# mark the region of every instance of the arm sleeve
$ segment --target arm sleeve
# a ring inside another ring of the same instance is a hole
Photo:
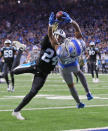
[[[46,35],[40,44],[41,45],[41,49],[42,49],[46,48],[48,41],[49,40],[48,35]]]

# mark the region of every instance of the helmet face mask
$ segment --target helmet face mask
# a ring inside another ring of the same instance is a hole
[[[93,47],[95,46],[95,43],[94,42],[90,42],[90,46]]]
[[[8,39],[6,41],[5,39],[4,45],[6,46],[10,46],[12,42]]]
[[[64,41],[66,37],[66,35],[64,31],[60,29],[57,29],[53,34],[55,38],[56,39],[58,44],[60,44],[64,43]]]

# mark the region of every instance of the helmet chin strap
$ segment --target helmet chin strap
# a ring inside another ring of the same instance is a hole
[[[60,45],[60,42],[59,44],[58,39],[59,35],[55,34],[54,35],[54,36],[56,40],[58,45]]]

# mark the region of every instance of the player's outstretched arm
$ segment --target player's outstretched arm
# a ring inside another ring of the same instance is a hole
[[[72,24],[76,31],[75,32],[75,37],[78,39],[84,38],[82,36],[81,30],[77,22],[76,21],[72,21]]]
[[[49,22],[48,31],[48,36],[52,46],[56,49],[58,48],[58,45],[56,40],[53,35],[53,29],[52,28],[55,21],[54,17],[54,13],[52,12],[49,18]]]
[[[83,38],[82,37],[81,29],[80,28],[77,22],[73,20],[72,19],[69,15],[68,13],[64,12],[63,13],[63,17],[62,18],[64,19],[65,23],[71,23],[75,30],[75,37],[79,39]]]

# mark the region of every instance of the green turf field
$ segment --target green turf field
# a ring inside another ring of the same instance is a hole
[[[15,77],[16,81],[15,86],[15,92],[7,92],[6,88],[6,84],[0,84],[0,131],[59,131],[77,129],[91,128],[102,127],[107,127],[108,125],[108,75],[100,75],[100,82],[98,83],[92,83],[91,75],[86,75],[90,89],[94,97],[94,99],[90,101],[86,100],[86,95],[83,88],[80,83],[76,84],[76,87],[80,96],[82,102],[86,104],[86,107],[83,109],[78,109],[77,110],[75,101],[73,100],[65,83],[62,82],[62,79],[60,75],[54,74],[49,75],[45,85],[44,86],[35,98],[22,110],[22,115],[27,119],[23,121],[18,120],[14,117],[11,116],[12,111],[19,103],[28,91],[30,90],[33,76],[31,74],[27,74],[25,75],[20,75]]]

